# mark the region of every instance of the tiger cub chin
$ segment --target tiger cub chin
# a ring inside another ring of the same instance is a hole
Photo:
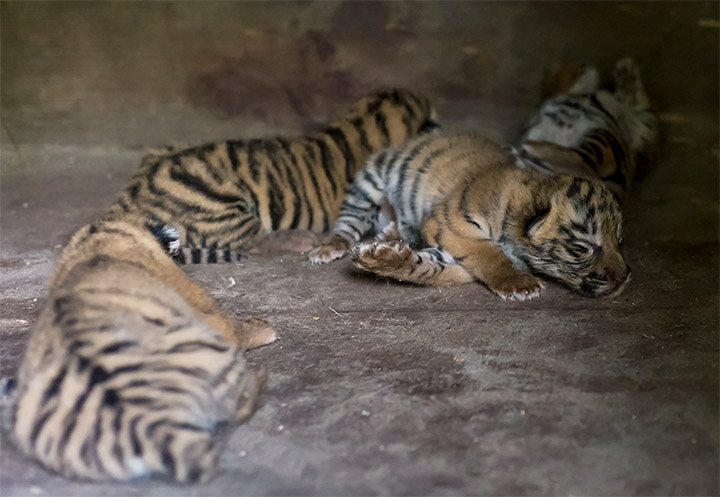
[[[270,233],[285,230],[299,230],[317,233],[328,231],[337,217],[345,189],[370,155],[388,146],[395,146],[436,126],[433,109],[427,97],[405,89],[387,88],[374,91],[353,105],[344,115],[313,134],[294,138],[270,138],[222,141],[184,149],[171,148],[160,150],[145,157],[135,175],[112,207],[108,219],[136,212],[158,223],[177,223],[187,234],[182,246],[189,250],[179,253],[180,262],[202,263],[231,262],[237,259],[237,253],[261,241]],[[312,240],[303,251],[312,248]]]
[[[265,321],[258,319],[237,323],[221,313],[210,296],[189,280],[168,254],[178,250],[178,232],[171,226],[145,226],[141,219],[101,222],[83,227],[72,238],[60,258],[52,279],[48,299],[32,332],[17,378],[3,381],[3,421],[17,447],[62,476],[87,480],[125,480],[158,474],[180,482],[205,481],[214,473],[220,447],[217,432],[224,426],[239,422],[252,415],[266,375],[248,369],[242,351],[275,341],[275,332]]]
[[[543,284],[533,273],[550,277],[585,295],[596,297],[620,294],[631,275],[621,252],[621,213],[615,197],[599,180],[566,176],[550,176],[515,166],[513,157],[504,149],[484,138],[468,134],[420,137],[401,146],[384,151],[369,160],[350,188],[332,235],[308,255],[313,263],[323,263],[343,256],[351,245],[367,234],[379,233],[380,227],[376,221],[386,201],[395,210],[396,224],[385,227],[379,241],[360,243],[352,248],[352,260],[359,267],[379,275],[422,285],[450,285],[478,280],[504,300],[528,300],[539,296]]]
[[[638,166],[648,167],[657,144],[657,120],[651,110],[639,69],[631,59],[622,59],[616,63],[613,73],[613,89],[601,88],[599,71],[592,65],[566,64],[546,77],[543,92],[547,98],[529,122],[522,136],[518,156],[519,163],[547,174],[567,174],[600,178],[613,192],[622,197],[636,174]]]

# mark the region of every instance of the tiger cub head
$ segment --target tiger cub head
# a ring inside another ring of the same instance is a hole
[[[595,297],[617,296],[621,293],[630,279],[631,271],[622,254],[621,211],[617,200],[604,184],[597,180],[573,177],[556,177],[545,181],[551,187],[547,195],[538,195],[531,213],[527,214],[522,228],[525,248],[524,259],[531,269],[555,279],[586,296]]]

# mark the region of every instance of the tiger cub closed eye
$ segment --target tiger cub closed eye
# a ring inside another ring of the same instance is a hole
[[[88,480],[125,480],[157,474],[182,482],[206,481],[214,473],[221,444],[217,434],[221,427],[242,421],[253,413],[265,375],[248,369],[242,351],[274,341],[276,332],[261,318],[237,323],[221,313],[211,297],[189,280],[168,254],[178,250],[178,234],[173,226],[146,226],[142,219],[126,221],[99,222],[85,227],[75,234],[61,256],[52,279],[48,300],[33,330],[16,381],[8,378],[1,383],[4,424],[14,442],[22,451],[63,476]]]
[[[224,141],[185,149],[169,149],[148,155],[131,181],[112,207],[108,219],[137,212],[159,224],[177,223],[186,233],[180,262],[204,263],[229,262],[237,259],[237,252],[259,241],[270,233],[282,230],[308,230],[315,233],[328,231],[337,217],[345,189],[370,155],[388,146],[394,146],[435,127],[433,110],[427,98],[409,90],[388,88],[376,90],[358,102],[341,117],[314,134],[290,139],[280,137],[274,138]]]
[[[332,235],[308,255],[311,261],[321,263],[341,257],[353,243],[359,242],[363,236],[379,232],[374,222],[384,203],[389,203],[396,216],[396,224],[385,228],[380,241],[361,243],[352,247],[351,256],[357,266],[379,275],[421,285],[450,285],[478,280],[503,299],[527,300],[538,297],[544,284],[530,272],[550,277],[587,296],[606,296],[620,293],[631,275],[621,252],[621,215],[618,203],[611,192],[598,180],[565,176],[550,176],[515,166],[513,158],[503,149],[489,140],[468,134],[420,137],[398,147],[384,151],[370,159],[350,188]]]

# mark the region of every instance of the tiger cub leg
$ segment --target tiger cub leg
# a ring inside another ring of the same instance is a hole
[[[375,240],[388,242],[398,240],[402,240],[402,237],[398,229],[396,221],[391,221],[376,235]]]
[[[645,91],[639,69],[631,58],[627,58],[618,61],[614,67],[613,77],[615,85],[614,94],[619,101],[634,110],[647,110],[649,107],[649,101]]]
[[[446,250],[452,254],[466,270],[482,282],[494,293],[503,300],[531,300],[540,296],[540,292],[544,285],[539,279],[529,273],[516,269],[505,253],[499,247],[489,240],[467,238],[454,235],[448,231],[449,236],[445,236]]]
[[[356,267],[381,276],[420,285],[433,286],[449,286],[473,281],[473,277],[446,252],[433,248],[415,250],[408,244],[398,240],[392,241],[377,241],[357,244],[351,250],[351,258]]]
[[[243,349],[253,349],[273,342],[277,340],[277,334],[270,324],[264,319],[254,317],[236,323],[234,332],[237,339]]]
[[[631,127],[631,149],[641,169],[645,169],[655,158],[657,151],[657,118],[650,110],[650,103],[646,93],[639,69],[632,59],[627,58],[617,62],[614,72],[615,88],[615,97],[629,108],[629,119]]]
[[[307,258],[314,264],[323,264],[343,257],[353,243],[359,242],[363,236],[371,230],[383,206],[385,196],[381,188],[382,180],[377,170],[368,165],[359,173],[346,195],[342,205],[339,217],[334,226],[332,234],[325,239],[321,244],[310,251]]]

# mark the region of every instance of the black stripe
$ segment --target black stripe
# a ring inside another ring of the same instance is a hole
[[[59,393],[60,387],[66,375],[67,371],[67,366],[63,366],[63,367],[55,378],[51,382],[45,391],[43,397],[42,404],[47,403],[51,398],[55,396]]]
[[[297,171],[290,167],[284,150],[280,145],[280,138],[268,144],[272,147],[270,157],[273,167],[279,172],[284,172],[284,180],[286,184],[286,188],[284,188],[285,195],[292,195],[292,200],[293,204],[292,211],[292,219],[289,229],[298,229],[302,209],[301,200],[301,194],[303,193],[302,182],[298,181],[296,175]]]
[[[346,182],[350,183],[353,178],[355,170],[355,157],[350,147],[344,132],[340,129],[335,127],[328,127],[324,132],[335,144],[340,151],[345,161],[345,170]]]
[[[268,184],[269,211],[272,231],[276,231],[278,228],[285,211],[282,190],[275,179],[275,175],[266,169],[266,176]]]
[[[328,215],[327,211],[324,205],[322,193],[320,189],[319,184],[315,175],[314,165],[315,161],[313,148],[306,143],[305,148],[306,157],[304,162],[312,183],[317,196],[318,204],[323,221],[323,231],[327,231],[329,226]],[[308,211],[312,213],[312,209]]]
[[[375,115],[375,122],[377,127],[383,138],[383,142],[384,146],[388,146],[391,144],[389,132],[387,126],[387,122],[386,117],[383,112],[377,112]]]
[[[234,195],[223,194],[215,191],[201,178],[184,171],[174,169],[170,171],[170,178],[181,183],[192,190],[202,194],[212,200],[223,203],[232,204],[243,200],[240,196]]]
[[[350,119],[350,124],[355,128],[359,136],[360,144],[364,151],[366,155],[372,153],[373,149],[369,142],[367,132],[364,125],[364,121],[361,117],[357,117],[351,120]]]
[[[139,457],[143,455],[143,449],[138,436],[137,431],[137,426],[142,416],[141,415],[137,415],[133,417],[129,425],[129,430],[131,442],[132,447],[134,455]]]
[[[210,349],[219,352],[226,352],[228,349],[228,347],[216,344],[205,342],[198,340],[178,344],[170,348],[167,352],[168,353],[194,352],[200,350],[206,349]]]
[[[256,139],[248,141],[246,149],[248,157],[248,165],[252,179],[255,183],[259,183],[260,173],[260,165],[256,158],[256,154],[258,150],[262,145],[262,140]]]
[[[216,249],[212,248],[209,248],[208,251],[207,263],[217,263],[217,253]]]
[[[201,262],[202,257],[202,253],[200,249],[199,248],[195,248],[191,250],[192,263],[195,264],[200,264]]]
[[[174,438],[170,433],[164,439],[161,451],[161,456],[162,462],[170,476],[175,477],[176,475],[176,465],[174,457],[170,450],[170,446]]]
[[[237,148],[241,148],[243,145],[243,141],[226,141],[226,151],[233,171],[237,171],[239,167],[239,162],[237,154]]]
[[[309,197],[305,187],[305,183],[297,161],[288,142],[281,138],[276,139],[285,155],[283,159],[288,176],[293,178],[290,185],[295,196],[294,203],[295,210],[290,229],[298,229],[303,207],[308,214],[308,222],[303,228],[311,229],[313,222],[313,212],[309,201]],[[290,164],[287,163],[289,158]]]
[[[99,350],[98,354],[102,355],[105,354],[114,354],[119,352],[125,349],[138,345],[138,343],[134,341],[120,341],[107,346]]]
[[[316,138],[311,140],[320,150],[321,160],[321,165],[330,184],[333,195],[337,195],[337,186],[333,174],[333,165],[331,153],[327,145],[323,139]]]
[[[44,425],[52,414],[56,411],[53,409],[46,412],[38,419],[34,423],[30,438],[31,444],[34,447]]]
[[[415,174],[415,178],[411,190],[409,202],[410,206],[415,222],[419,222],[421,214],[420,210],[420,206],[417,202],[417,197],[419,192],[420,182],[422,178],[432,165],[444,154],[450,151],[450,148],[444,148],[435,151],[426,157],[421,165],[417,170]]]

